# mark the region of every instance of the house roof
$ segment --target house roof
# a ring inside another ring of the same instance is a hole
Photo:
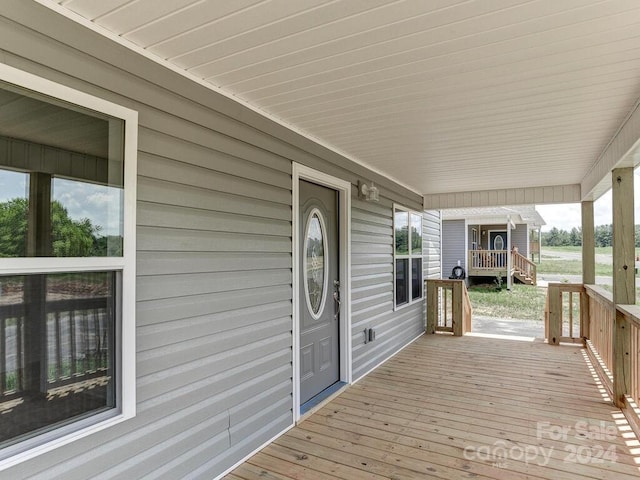
[[[521,205],[517,206],[491,207],[477,208],[447,209],[442,211],[442,220],[465,219],[473,222],[484,223],[492,223],[498,219],[505,223],[509,217],[515,224],[527,224],[538,227],[547,224],[533,205]]]
[[[637,110],[640,88],[640,2],[625,0],[535,0],[465,1],[461,0],[340,2],[324,0],[222,1],[90,0],[37,0],[43,4],[184,75],[242,103],[324,145],[426,196],[505,189],[530,189],[532,201],[525,199],[516,203],[587,200],[611,187],[609,172],[623,160],[636,166],[640,158],[630,155],[638,146],[640,114]],[[458,204],[469,206],[481,203],[476,197],[460,195]],[[554,187],[537,196],[540,187]]]

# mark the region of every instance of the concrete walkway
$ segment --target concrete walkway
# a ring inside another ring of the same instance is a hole
[[[548,286],[548,283],[582,283],[582,276],[580,275],[549,274],[539,274],[537,278],[537,286],[544,287]],[[613,285],[612,277],[608,276],[596,276],[596,285]]]
[[[472,317],[472,332],[484,334],[503,335],[540,338],[544,338],[544,324],[543,320],[531,320],[513,319],[497,318],[474,315]]]

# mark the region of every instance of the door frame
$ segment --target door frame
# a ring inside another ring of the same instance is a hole
[[[300,329],[299,308],[301,304],[300,291],[301,280],[299,270],[299,260],[301,252],[301,240],[298,232],[300,227],[299,182],[305,180],[336,190],[338,194],[338,225],[339,272],[341,300],[341,313],[339,323],[339,345],[340,381],[348,384],[352,383],[351,320],[351,285],[350,278],[351,266],[350,243],[351,207],[351,183],[294,162],[292,172],[292,232],[293,246],[292,267],[293,279],[292,306],[293,310],[292,319],[292,337],[293,391],[293,405],[294,423],[300,419],[300,346],[299,341]]]

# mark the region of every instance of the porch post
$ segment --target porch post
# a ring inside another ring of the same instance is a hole
[[[507,290],[511,290],[512,286],[512,281],[513,281],[511,273],[512,269],[512,261],[511,230],[511,218],[510,215],[507,219],[507,279]]]
[[[583,201],[581,205],[582,209],[582,267],[583,273],[582,284],[595,284],[595,238],[594,215],[594,208],[593,201]]]
[[[633,167],[627,167],[612,170],[613,214],[613,294],[614,304],[635,304],[635,273],[634,202]],[[616,314],[613,345],[614,349],[613,387],[615,404],[621,408],[624,404],[625,395],[630,392],[630,349],[631,345],[630,330],[628,323],[623,315],[618,314],[616,309]]]
[[[24,348],[25,356],[23,369],[24,389],[34,394],[38,392],[42,394],[46,392],[47,370],[47,336],[45,319],[46,285],[45,275],[34,274],[25,276],[24,291],[25,316],[24,331]],[[52,255],[52,233],[51,200],[52,178],[50,174],[39,172],[31,172],[29,176],[29,201],[26,256],[31,257],[44,257]]]

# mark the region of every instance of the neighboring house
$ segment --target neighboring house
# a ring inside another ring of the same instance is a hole
[[[0,471],[1,478],[214,478],[294,425],[311,405],[358,379],[425,332],[424,277],[439,278],[439,213],[422,213],[422,196],[312,141],[205,86],[200,85],[35,2],[14,2],[4,9],[0,37],[3,53],[0,68],[0,202],[26,223],[15,229],[4,223],[0,268]],[[357,186],[373,182],[379,195],[366,199]]]
[[[540,227],[546,223],[533,206],[514,206],[512,207],[499,207],[450,209],[442,211],[442,278],[448,278],[456,266],[463,267],[470,282],[486,281],[488,277],[498,277],[516,280],[521,283],[536,284],[536,264],[530,260],[539,255]]]

